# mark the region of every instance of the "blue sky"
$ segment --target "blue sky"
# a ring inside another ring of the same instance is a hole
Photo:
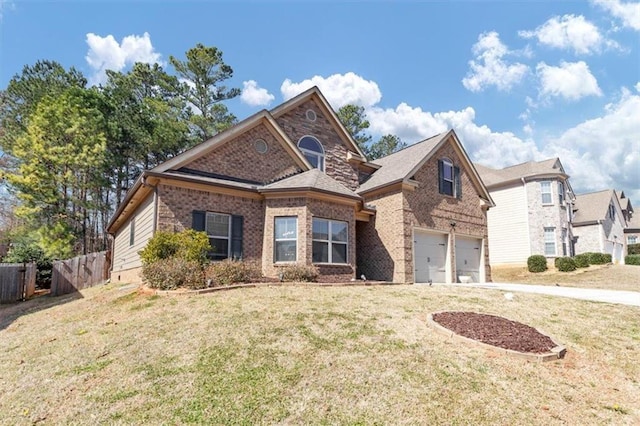
[[[335,109],[349,102],[365,106],[374,138],[392,132],[409,144],[454,127],[473,161],[498,167],[559,156],[571,177],[572,188],[581,193],[610,188],[621,189],[640,205],[640,3],[619,0],[569,1],[481,1],[423,2],[359,1],[344,2],[247,1],[225,2],[185,1],[141,1],[133,2],[0,0],[0,89],[25,65],[41,59],[55,60],[67,67],[76,66],[96,85],[104,78],[103,69],[127,70],[134,61],[159,62],[172,74],[168,61],[170,54],[184,59],[184,52],[199,42],[218,47],[235,73],[229,84],[243,89],[243,95],[227,104],[240,120],[263,108],[271,108],[312,85],[318,85]]]

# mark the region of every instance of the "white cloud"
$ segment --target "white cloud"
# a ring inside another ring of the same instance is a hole
[[[508,50],[507,46],[502,43],[497,32],[489,32],[480,35],[477,43],[473,46],[472,51],[475,58],[469,61],[470,70],[462,81],[465,88],[473,92],[479,92],[490,86],[494,86],[501,91],[509,91],[512,87],[520,82],[527,74],[529,70],[528,66],[521,63],[514,63],[510,64],[503,59],[507,56],[516,53]]]
[[[626,3],[619,0],[592,0],[592,2],[602,8],[613,16],[621,20],[624,26],[640,31],[640,3],[636,2],[632,2]]]
[[[266,106],[270,104],[276,97],[263,88],[260,88],[255,80],[243,81],[243,89],[240,98],[242,102],[250,106]]]
[[[367,107],[374,105],[379,102],[382,96],[378,86],[374,81],[366,80],[362,77],[352,72],[344,74],[335,74],[328,77],[316,76],[298,83],[294,83],[290,79],[286,79],[281,86],[281,91],[285,101],[297,95],[314,86],[318,86],[331,105],[336,110],[345,105],[352,104]]]
[[[586,20],[584,16],[566,15],[560,17],[557,16],[550,19],[534,31],[521,31],[518,33],[521,37],[528,38],[537,38],[539,43],[556,48],[563,49],[572,50],[577,54],[590,54],[599,52],[604,47],[618,47],[617,43],[611,40],[605,39],[600,33],[599,29],[592,23]]]
[[[634,199],[640,200],[640,119],[640,95],[631,93],[628,89],[623,89],[620,100],[606,106],[603,116],[588,120],[566,131],[557,138],[549,141],[543,151],[550,156],[559,156],[571,176],[572,185],[577,192],[588,192],[606,189],[622,189]]]
[[[550,66],[543,62],[539,63],[535,69],[540,80],[540,88],[539,94],[541,98],[561,97],[571,101],[575,101],[587,96],[601,96],[602,94],[596,79],[591,73],[587,64],[582,61],[573,63],[561,62],[559,67]]]
[[[91,33],[86,34],[86,41],[89,47],[89,50],[85,58],[90,67],[94,69],[95,73],[90,78],[90,84],[98,84],[106,81],[106,70],[120,71],[136,62],[149,63],[160,63],[160,59],[161,55],[155,51],[151,43],[149,34],[145,32],[142,36],[130,35],[123,38],[121,43],[118,43],[115,38],[111,35],[104,37]]]
[[[15,10],[15,4],[13,1],[9,0],[0,0],[0,22],[2,22],[4,15],[4,11],[9,10]]]
[[[492,165],[497,168],[526,161],[530,159],[539,157],[539,153],[533,141],[523,141],[510,132],[495,132],[485,125],[480,126],[475,123],[475,109],[468,107],[459,111],[453,111],[430,113],[416,106],[415,108],[403,103],[394,109],[384,109],[376,107],[366,110],[367,116],[371,124],[370,130],[374,135],[393,134],[398,135],[404,142],[413,143],[443,132],[449,129],[454,129],[462,141],[468,153],[477,161]]]

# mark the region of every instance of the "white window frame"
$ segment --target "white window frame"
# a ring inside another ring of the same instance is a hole
[[[553,205],[553,197],[551,185],[551,181],[541,181],[540,183],[541,197],[542,205]],[[545,196],[548,196],[548,201],[545,201]],[[548,191],[544,190],[548,187]]]
[[[456,192],[455,183],[455,171],[453,163],[449,158],[442,158],[442,178],[443,182],[451,182],[451,193],[448,192],[443,185],[443,194],[451,196],[455,196]],[[446,171],[447,167],[451,172],[451,179],[446,179]]]
[[[276,216],[274,219],[274,238],[273,255],[275,263],[289,263],[297,261],[297,252],[298,244],[297,246],[298,234],[298,216]],[[291,242],[291,241],[295,242],[295,258],[286,260],[278,260],[278,252],[277,248],[278,242]],[[293,232],[293,236],[289,238],[278,237],[277,233],[276,235],[277,223],[281,220],[295,220],[295,232]]]
[[[206,212],[205,219],[205,231],[213,248],[216,245],[211,243],[211,239],[223,240],[227,240],[227,250],[226,257],[222,258],[220,253],[211,252],[214,257],[214,260],[222,260],[226,259],[230,257],[231,243],[231,230],[232,220],[231,215],[227,214],[211,212]],[[209,234],[209,229],[208,225],[210,217],[215,218],[216,216],[221,217],[227,217],[228,223],[226,236],[222,235]]]
[[[608,210],[609,216],[609,218],[613,221],[615,221],[615,206],[611,203],[609,206],[609,212]]]
[[[129,235],[129,247],[135,245],[135,215],[131,220],[130,222]]]
[[[628,236],[627,237],[627,244],[637,244],[638,240],[638,237],[634,235],[630,235]]]
[[[313,157],[316,159],[318,166],[317,168],[321,171],[325,172],[325,153],[324,148],[320,142],[316,137],[309,135],[305,135],[299,139],[297,146],[303,155],[308,159],[308,157]],[[310,138],[314,140],[318,145],[323,152],[319,152],[310,150],[300,147],[300,143],[306,138]]]
[[[544,252],[545,256],[557,256],[556,231],[556,227],[544,227],[543,235],[544,245]],[[553,250],[549,250],[551,243],[553,246]]]
[[[327,243],[328,251],[328,257],[327,262],[318,262],[314,261],[315,264],[348,264],[349,260],[349,223],[345,221],[334,220],[314,217],[312,223],[312,260],[313,258],[313,242]],[[328,233],[327,235],[328,239],[321,239],[313,238],[313,225],[320,221],[327,222],[327,227]],[[333,241],[332,235],[333,235],[332,229],[334,224],[339,224],[346,226],[347,234],[346,241]],[[333,262],[333,245],[345,246],[345,258],[344,262]]]
[[[561,206],[565,205],[565,187],[564,182],[560,181],[559,183],[558,181],[558,192],[559,202]]]

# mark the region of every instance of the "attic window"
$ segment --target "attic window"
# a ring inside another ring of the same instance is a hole
[[[299,149],[312,166],[312,167],[317,168],[322,171],[326,170],[325,169],[325,155],[323,147],[317,139],[311,136],[304,136],[299,140],[298,145]]]
[[[315,122],[317,117],[315,111],[314,111],[310,109],[306,111],[306,116],[307,120],[312,121],[310,122]]]
[[[254,143],[254,147],[257,152],[261,154],[265,154],[268,150],[268,146],[266,142],[262,139],[257,139]]]

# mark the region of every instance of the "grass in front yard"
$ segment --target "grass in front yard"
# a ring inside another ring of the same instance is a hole
[[[512,301],[506,303],[500,291],[420,286],[340,287],[262,287],[214,293],[200,296],[154,297],[126,293],[109,286],[84,290],[82,298],[37,311],[28,311],[0,331],[0,423],[91,424],[229,424],[283,423],[288,424],[635,424],[640,423],[640,366],[637,361],[640,346],[637,308],[518,293]],[[546,364],[531,363],[451,341],[426,326],[426,314],[441,310],[469,310],[500,315],[542,329],[568,347],[566,359]]]
[[[557,285],[572,287],[595,288],[615,290],[640,291],[640,266],[632,265],[592,265],[587,268],[579,268],[575,271],[569,272],[559,272],[552,266],[549,270],[539,273],[532,273],[528,271],[526,266],[492,266],[492,281],[500,283],[519,283],[543,285]]]

